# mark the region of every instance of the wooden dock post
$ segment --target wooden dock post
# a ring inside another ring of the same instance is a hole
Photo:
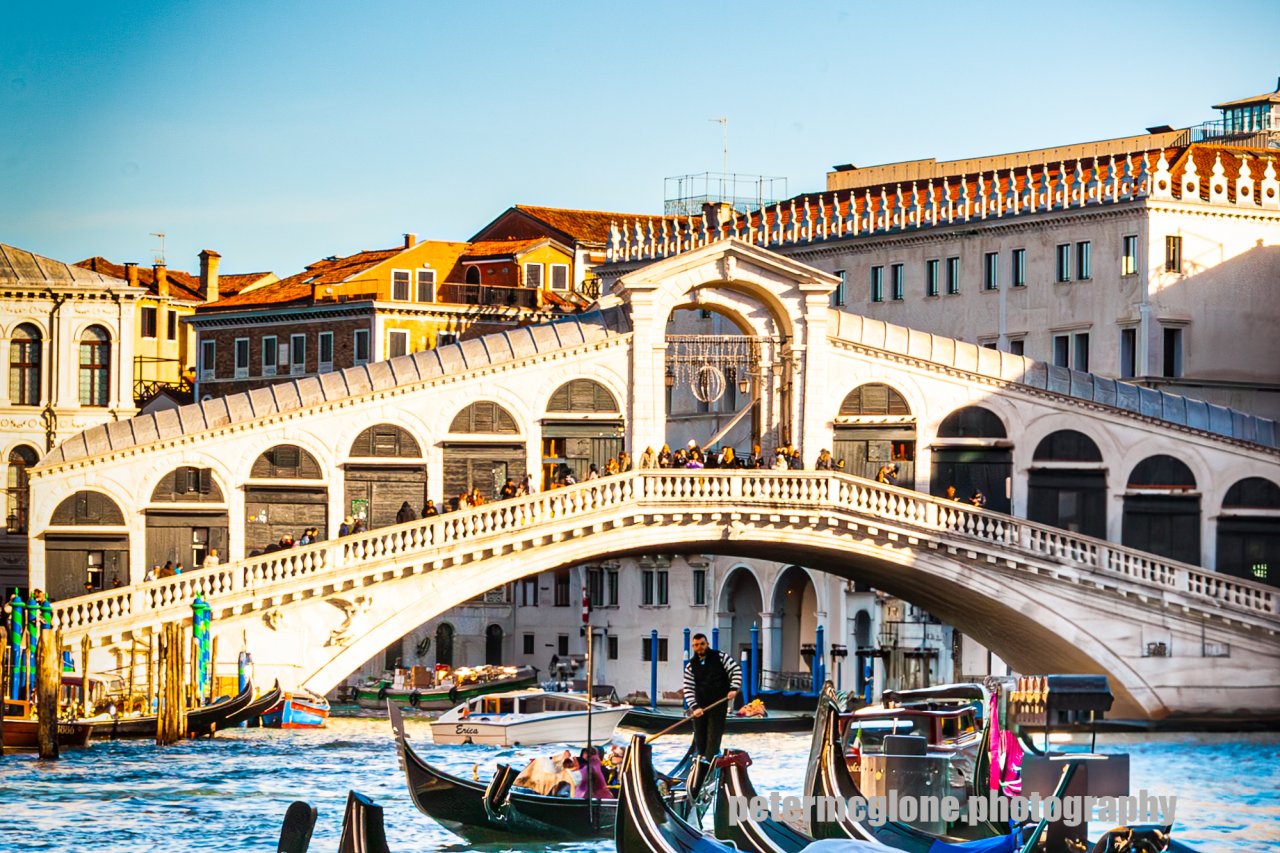
[[[58,716],[61,687],[61,633],[50,629],[39,630],[39,641],[37,653],[38,734],[39,759],[50,760],[59,758],[58,737]]]
[[[81,711],[80,715],[84,717],[90,716],[89,656],[90,648],[90,639],[87,634],[82,638],[81,647],[81,672],[82,678]]]
[[[0,619],[0,757],[3,757],[3,713],[4,701],[7,695],[6,668],[8,649],[8,629],[3,623],[3,619]]]
[[[173,744],[185,736],[186,725],[184,639],[181,627],[174,623],[166,623],[160,636],[158,669],[159,709],[157,723],[157,745]]]

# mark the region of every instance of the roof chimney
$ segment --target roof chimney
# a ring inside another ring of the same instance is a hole
[[[413,248],[417,243],[417,237],[415,233],[404,233],[404,248],[406,249]]]
[[[158,296],[164,298],[169,297],[169,284],[167,276],[167,268],[166,264],[155,264],[153,267]]]
[[[127,262],[124,264],[125,272],[125,278],[129,286],[135,287],[139,286],[137,262]]]
[[[206,302],[216,302],[219,298],[219,272],[220,254],[212,250],[204,249],[200,254],[200,279],[201,291]]]

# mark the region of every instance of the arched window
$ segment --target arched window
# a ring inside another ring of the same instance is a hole
[[[109,334],[101,326],[90,326],[85,332],[80,341],[79,354],[79,396],[81,406],[104,407],[109,404],[111,348]]]
[[[322,479],[323,475],[319,463],[309,452],[295,445],[277,445],[260,455],[253,464],[250,475],[251,479]]]
[[[1055,461],[1102,462],[1102,456],[1096,444],[1086,434],[1073,430],[1059,430],[1045,437],[1037,447],[1033,457],[1035,461]]]
[[[1266,478],[1250,477],[1237,482],[1228,490],[1223,502],[1223,508],[1280,509],[1280,487]]]
[[[444,622],[437,626],[435,638],[436,652],[436,663],[452,667],[453,663],[454,630],[451,624]]]
[[[402,428],[391,424],[379,424],[363,430],[353,443],[350,453],[351,457],[362,458],[394,457],[401,458],[421,458],[421,451],[417,442],[412,435]]]
[[[481,274],[478,266],[471,265],[467,267],[465,275],[465,283],[470,284],[481,284]]]
[[[21,324],[15,330],[10,347],[10,361],[9,392],[12,405],[33,406],[39,405],[41,394],[41,372],[42,344],[39,330],[30,324]]]
[[[1007,437],[1007,431],[1001,419],[988,409],[978,406],[968,406],[951,413],[940,424],[938,434],[939,438],[993,438],[1002,439]]]
[[[479,401],[464,408],[452,421],[449,432],[454,433],[518,434],[519,430],[513,416],[505,409],[496,403],[487,401]]]
[[[8,458],[6,528],[10,533],[24,533],[27,529],[29,498],[29,478],[27,469],[38,461],[38,453],[30,446],[18,446],[11,451]]]
[[[869,383],[854,389],[844,400],[838,414],[842,416],[906,416],[911,414],[910,408],[904,397],[896,390],[883,383]]]
[[[63,500],[54,511],[50,524],[56,526],[116,526],[125,524],[124,515],[114,501],[99,492],[83,490]]]
[[[552,395],[548,403],[547,411],[558,413],[566,412],[581,413],[617,413],[619,409],[618,404],[609,390],[599,383],[588,379],[574,379],[560,386]]]
[[[1194,490],[1196,486],[1194,474],[1186,464],[1174,457],[1166,455],[1155,455],[1144,460],[1135,467],[1129,477],[1128,489],[1160,489],[1174,491]]]

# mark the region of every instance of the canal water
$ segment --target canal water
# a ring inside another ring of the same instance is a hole
[[[393,853],[439,850],[613,851],[613,841],[537,845],[526,842],[472,846],[421,815],[409,800],[387,720],[334,718],[319,731],[237,730],[161,749],[146,741],[99,742],[84,750],[67,751],[61,761],[43,764],[30,755],[7,755],[0,759],[0,843],[9,851],[263,851],[275,851],[282,815],[290,802],[300,799],[316,805],[319,815],[311,851],[335,852],[347,790],[357,789],[385,807],[388,842]],[[1178,798],[1175,836],[1203,851],[1280,850],[1280,734],[1168,734],[1099,736],[1099,752],[1131,752],[1131,789]],[[753,754],[752,778],[760,792],[799,793],[807,758],[808,734],[727,735],[725,743]],[[419,751],[432,761],[460,774],[488,776],[497,761],[519,764],[554,747],[503,750],[472,746],[432,746],[426,721],[410,719],[405,724]],[[668,735],[655,743],[655,765],[670,766],[687,747],[688,740]]]

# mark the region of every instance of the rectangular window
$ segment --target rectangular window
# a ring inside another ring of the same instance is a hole
[[[645,606],[652,606],[654,603],[654,571],[650,570],[646,570],[641,573],[642,583],[642,600],[641,604]]]
[[[200,358],[199,373],[201,381],[214,379],[216,375],[216,340],[202,340],[200,346]]]
[[[1122,260],[1121,271],[1124,276],[1137,274],[1138,268],[1138,256],[1137,235],[1127,235],[1123,237],[1122,246]]]
[[[567,657],[569,653],[569,636],[565,634],[562,634],[557,636],[557,654],[561,657]]]
[[[669,604],[668,585],[668,579],[669,573],[666,571],[657,571],[657,578],[656,603],[660,606],[665,606]]]
[[[837,270],[833,273],[838,277],[839,281],[831,295],[831,307],[843,307],[846,303],[846,290],[847,278],[845,270]]]
[[[353,334],[353,362],[357,365],[369,362],[370,342],[370,331],[367,329],[356,329]]]
[[[619,603],[619,571],[615,569],[610,569],[607,573],[607,606],[617,607]]]
[[[407,301],[410,299],[410,272],[407,270],[392,270],[392,300]]]
[[[436,347],[454,344],[458,343],[458,336],[456,333],[446,332],[438,332],[436,339]]]
[[[307,373],[307,335],[289,335],[289,373]]]
[[[166,338],[170,341],[177,341],[178,315],[174,310],[169,310],[166,315]]]
[[[1077,280],[1087,280],[1091,279],[1091,241],[1082,241],[1076,243],[1076,274]]]
[[[926,297],[935,297],[939,295],[939,279],[940,261],[937,259],[926,260],[925,268],[926,276]]]
[[[1125,379],[1136,377],[1136,340],[1137,330],[1133,328],[1122,328],[1121,332],[1120,351],[1120,378]]]
[[[948,295],[957,295],[960,291],[960,257],[951,257],[946,259],[946,273],[947,279],[946,283]]]
[[[1070,254],[1070,244],[1058,244],[1056,251],[1056,270],[1055,281],[1061,283],[1070,282],[1070,265],[1071,261]]]
[[[141,336],[144,338],[152,339],[157,337],[157,308],[153,307],[143,307],[141,310]]]
[[[619,650],[618,637],[615,635],[611,635],[606,638],[607,655],[607,659],[612,660],[618,660],[618,648]]]
[[[1165,271],[1176,273],[1181,272],[1182,266],[1182,236],[1166,236],[1165,241]]]
[[[870,298],[872,302],[883,302],[883,266],[872,266],[870,272]]]
[[[1026,250],[1023,248],[1013,249],[1011,256],[1011,279],[1010,283],[1012,287],[1024,287],[1026,284]]]
[[[543,278],[543,266],[539,263],[524,263],[524,285],[530,288],[541,289]]]
[[[539,577],[535,576],[523,578],[520,582],[520,597],[519,602],[520,606],[537,606],[539,589],[538,583]]]
[[[1019,338],[1009,340],[1009,352],[1014,355],[1022,356],[1025,355],[1025,339]]]
[[[895,301],[902,301],[904,298],[904,265],[900,263],[891,265],[891,298]]]
[[[422,302],[431,303],[436,301],[435,287],[436,279],[436,275],[434,270],[426,269],[419,269],[417,272],[417,301]]]
[[[1053,338],[1053,365],[1061,367],[1070,367],[1070,335],[1055,335]]]
[[[566,607],[570,606],[570,570],[560,570],[556,572],[554,582],[554,606],[559,607]]]
[[[267,336],[262,339],[261,344],[261,364],[263,376],[275,376],[277,372],[278,354],[278,342],[276,337],[272,336]]]
[[[234,372],[233,376],[238,379],[247,377],[249,372],[250,342],[248,338],[236,338],[234,344]]]
[[[999,253],[995,252],[989,252],[984,254],[984,290],[994,290],[998,289],[998,269]]]
[[[647,636],[642,639],[642,661],[647,662],[652,662],[651,636]],[[665,662],[668,658],[668,643],[667,638],[660,637],[658,640],[658,653],[657,657],[659,662]]]
[[[1179,328],[1164,328],[1163,333],[1163,376],[1172,378],[1181,377],[1183,372],[1183,330]]]
[[[569,290],[569,267],[565,264],[550,264],[550,282],[552,290],[565,291]]]
[[[1073,368],[1078,371],[1089,372],[1089,333],[1078,333],[1074,335],[1074,351]]]
[[[403,330],[392,330],[388,332],[388,358],[392,358],[408,354],[408,332]]]
[[[706,569],[696,569],[692,571],[693,581],[693,604],[696,606],[702,606],[706,604]]]
[[[333,370],[334,349],[334,332],[321,332],[319,335],[319,359],[318,372],[323,373],[329,372]]]
[[[524,655],[533,655],[535,652],[535,635],[527,632],[523,637],[522,651]]]
[[[588,594],[593,608],[598,608],[604,606],[604,594],[605,590],[604,575],[604,570],[600,568],[591,568],[587,570],[587,580]]]

